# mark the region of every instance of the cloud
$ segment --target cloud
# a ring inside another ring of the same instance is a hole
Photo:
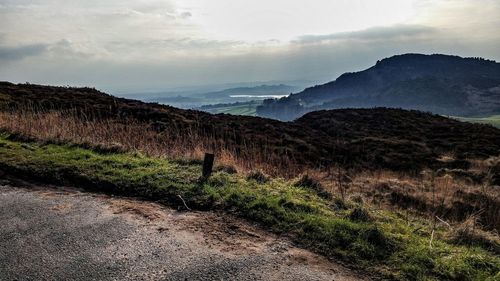
[[[300,43],[304,44],[309,43],[320,43],[339,40],[351,40],[370,41],[375,40],[379,41],[384,40],[390,40],[414,38],[418,36],[431,35],[436,34],[437,30],[431,27],[420,25],[392,25],[394,26],[374,27],[362,30],[350,32],[345,32],[323,35],[305,35],[298,37],[298,39],[292,41],[292,43]]]
[[[180,17],[186,19],[192,17],[192,13],[190,12],[182,12],[180,15]]]
[[[63,59],[68,60],[74,60],[75,62],[82,59],[92,59],[97,55],[97,51],[89,52],[88,48],[80,46],[79,44],[76,44],[70,40],[66,39],[63,39],[48,45],[47,49],[47,53],[53,58]]]
[[[39,55],[47,51],[49,45],[41,44],[31,44],[33,45],[28,45],[12,47],[8,46],[0,46],[0,60],[5,61],[14,61],[23,59],[27,57]]]
[[[122,42],[124,41],[115,41],[109,42],[108,48],[115,50],[115,51],[120,50],[135,49],[140,48],[141,51],[150,50],[165,50],[169,52],[183,52],[196,50],[201,51],[209,49],[210,51],[214,51],[222,49],[232,48],[246,44],[242,41],[220,40],[213,40],[200,38],[184,37],[182,38],[177,38],[155,39]]]
[[[251,81],[288,80],[304,79],[326,82],[347,71],[355,71],[371,66],[379,59],[400,53],[445,53],[466,56],[480,56],[500,60],[500,33],[496,32],[499,24],[500,1],[483,0],[480,5],[471,0],[404,0],[356,1],[312,0],[314,5],[304,5],[302,1],[282,0],[257,2],[225,0],[210,1],[202,0],[93,0],[79,1],[57,0],[0,0],[0,78],[16,82],[30,81],[34,83],[95,86],[105,90],[121,90],[162,89],[179,86]],[[420,2],[415,10],[412,2]]]
[[[28,59],[42,58],[46,60],[59,60],[57,61],[70,60],[76,62],[83,59],[90,59],[94,57],[96,53],[90,53],[85,51],[80,47],[69,40],[64,39],[51,43],[39,43],[24,45],[25,44],[11,45],[5,45],[4,35],[0,34],[0,61],[10,61],[11,63]]]

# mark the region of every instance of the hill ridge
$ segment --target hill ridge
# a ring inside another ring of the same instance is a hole
[[[458,158],[466,159],[483,158],[500,155],[500,130],[491,126],[463,122],[424,112],[385,108],[325,110],[310,113],[293,122],[283,122],[265,118],[219,114],[215,115],[193,110],[183,110],[168,106],[115,97],[103,93],[91,88],[76,88],[43,86],[27,84],[0,83],[0,112],[26,108],[61,112],[86,118],[104,119],[119,123],[140,122],[144,128],[149,128],[161,134],[173,134],[182,141],[186,141],[185,146],[197,145],[197,141],[208,141],[207,147],[222,147],[236,153],[238,157],[248,160],[252,159],[275,165],[280,169],[302,171],[307,168],[327,167],[339,163],[357,169],[419,170],[428,167],[436,168],[444,165],[437,160],[442,154],[451,153]]]
[[[379,107],[388,107],[423,110],[446,115],[472,116],[491,115],[500,113],[500,63],[482,58],[464,58],[456,56],[437,54],[430,55],[418,54],[402,54],[380,60],[373,66],[361,71],[344,73],[335,80],[324,84],[307,88],[303,91],[278,100],[265,100],[263,105],[257,108],[257,115],[282,120],[292,120],[308,112],[323,109]]]

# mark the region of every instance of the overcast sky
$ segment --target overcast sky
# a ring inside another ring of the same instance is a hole
[[[500,61],[500,0],[251,0],[85,0],[0,0],[0,80],[63,85],[86,85],[113,92],[158,90],[186,86],[238,82],[281,80],[310,80],[320,82],[332,80],[344,72],[360,70],[374,64],[377,59],[408,52],[454,54],[464,56],[480,56]]]

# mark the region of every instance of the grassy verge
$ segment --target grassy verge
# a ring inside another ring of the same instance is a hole
[[[395,213],[372,209],[353,203],[347,204],[335,199],[326,199],[320,196],[312,189],[279,179],[260,182],[221,171],[214,174],[209,181],[202,183],[198,180],[201,170],[201,164],[152,158],[137,154],[119,153],[103,153],[68,145],[43,144],[34,142],[17,141],[4,133],[0,138],[0,169],[18,175],[57,183],[70,184],[107,192],[142,196],[162,201],[170,205],[183,206],[181,196],[189,207],[201,210],[223,210],[257,222],[275,232],[287,234],[298,243],[325,256],[342,260],[347,264],[374,273],[382,278],[409,280],[500,280],[500,257],[480,247],[454,245],[446,240],[443,229],[438,229],[431,247],[429,245],[430,229],[424,222],[417,219],[409,221]]]

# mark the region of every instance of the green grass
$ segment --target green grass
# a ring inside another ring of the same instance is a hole
[[[353,267],[361,268],[379,277],[406,280],[500,280],[500,257],[481,248],[454,245],[441,238],[443,230],[438,230],[433,247],[429,247],[430,231],[424,220],[415,219],[409,223],[397,214],[375,209],[369,210],[373,220],[366,222],[352,220],[348,218],[353,208],[370,208],[366,206],[357,206],[353,203],[345,204],[337,199],[328,200],[321,197],[312,189],[295,185],[291,182],[280,179],[274,179],[266,183],[260,183],[223,172],[217,172],[206,182],[200,182],[201,163],[150,158],[139,154],[119,153],[102,153],[73,146],[17,141],[4,133],[0,138],[0,169],[10,173],[55,183],[71,184],[100,191],[139,196],[160,200],[166,204],[183,207],[180,195],[191,208],[201,210],[215,210],[229,212],[253,221],[274,232],[289,235],[296,243],[331,258],[338,259]]]
[[[251,102],[244,104],[236,104],[236,103],[232,105],[220,105],[222,106],[218,107],[215,105],[206,110],[211,113],[215,114],[222,113],[228,114],[237,115],[256,116],[256,110],[257,106],[261,104],[260,100],[255,102]]]
[[[478,123],[489,124],[494,126],[500,128],[500,115],[491,115],[493,116],[483,117],[453,117],[451,118],[455,118],[461,121],[467,122]]]

